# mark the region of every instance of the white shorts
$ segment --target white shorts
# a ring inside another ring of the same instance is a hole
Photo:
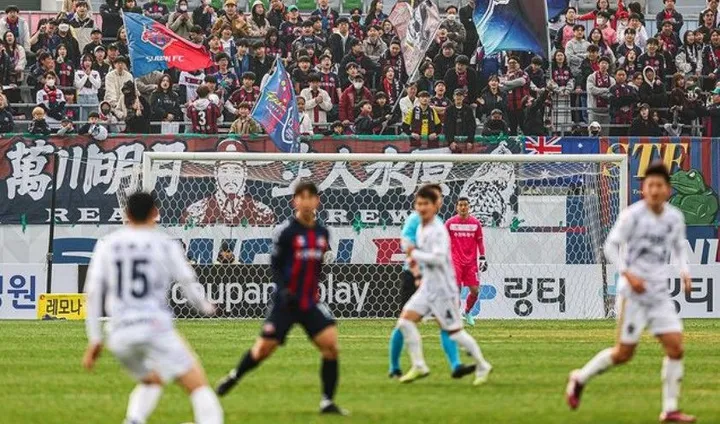
[[[672,333],[681,333],[683,329],[682,321],[676,311],[674,305],[670,299],[661,300],[650,303],[642,303],[637,300],[630,297],[622,296],[618,296],[616,304],[617,315],[618,319],[617,323],[620,343],[625,344],[637,344],[645,328],[648,328],[651,333],[655,336]]]
[[[195,362],[195,357],[184,340],[175,330],[165,331],[160,333],[144,332],[139,338],[137,329],[132,329],[136,331],[127,331],[111,333],[108,338],[108,348],[136,380],[141,380],[153,371],[158,373],[164,383],[170,382],[190,371]]]
[[[459,299],[455,298],[435,298],[431,300],[429,296],[422,290],[416,291],[403,308],[403,310],[411,310],[423,316],[431,314],[435,316],[442,329],[449,331],[456,331],[462,329],[463,325],[459,307]]]

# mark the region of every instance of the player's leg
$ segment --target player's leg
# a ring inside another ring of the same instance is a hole
[[[673,422],[690,423],[696,421],[695,417],[682,413],[679,409],[679,402],[681,383],[684,373],[684,359],[683,328],[682,323],[672,303],[668,300],[652,307],[649,313],[649,329],[658,339],[662,345],[666,354],[663,360],[661,375],[662,381],[662,412],[660,418],[661,422]]]
[[[389,342],[389,376],[392,378],[400,377],[402,374],[400,364],[400,358],[404,343],[404,338],[402,333],[397,326],[392,330]],[[409,270],[403,270],[401,276],[401,289],[400,287],[401,296],[400,301],[401,305],[405,305],[416,291],[415,278]]]
[[[223,396],[229,392],[240,380],[243,376],[255,368],[263,361],[272,355],[279,345],[283,344],[287,335],[295,321],[295,314],[287,308],[279,305],[273,305],[270,310],[266,319],[262,327],[260,337],[257,338],[253,346],[246,352],[238,363],[217,385],[216,391],[219,396]]]
[[[189,371],[177,378],[177,382],[186,392],[189,396],[191,401],[196,424],[222,424],[224,421],[223,414],[223,410],[215,393],[209,385],[204,371],[198,363],[195,363]]]
[[[466,322],[469,326],[474,326],[474,318],[471,312],[478,299],[479,293],[479,289],[478,270],[477,266],[473,266],[465,268],[462,283],[464,286],[468,287],[469,291],[468,297],[466,299],[465,308],[464,310]]]
[[[144,424],[155,409],[163,391],[163,384],[158,374],[152,371],[141,379],[130,394],[127,407],[126,414],[125,424]]]
[[[647,311],[645,306],[624,297],[619,297],[617,304],[617,328],[618,336],[615,346],[603,350],[598,353],[580,369],[571,371],[566,389],[566,400],[571,409],[576,409],[579,405],[584,386],[594,377],[614,366],[624,364],[632,359],[637,344],[647,323]]]
[[[473,337],[463,329],[462,318],[457,307],[458,302],[457,299],[437,299],[431,305],[431,309],[442,329],[449,333],[450,338],[470,354],[475,363],[475,367],[476,377],[474,381],[475,386],[485,383],[492,367],[485,359],[479,346]]]
[[[423,295],[416,293],[403,310],[397,323],[397,327],[402,333],[407,345],[409,355],[411,359],[412,365],[411,369],[403,376],[398,380],[403,383],[408,383],[429,375],[429,369],[425,361],[422,346],[422,340],[418,329],[416,323],[420,321],[426,313],[425,309],[422,305],[423,299],[413,300]]]

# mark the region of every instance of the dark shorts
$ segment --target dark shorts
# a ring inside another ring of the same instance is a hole
[[[415,284],[415,278],[409,270],[403,270],[401,274],[401,288],[400,292],[401,296],[400,299],[401,307],[405,305],[415,292],[417,288]]]
[[[329,309],[323,304],[318,304],[307,310],[300,310],[294,307],[273,304],[270,308],[261,330],[261,337],[276,340],[282,345],[284,343],[288,333],[296,323],[302,326],[309,338],[313,339],[314,337],[327,328],[335,325],[335,321]]]

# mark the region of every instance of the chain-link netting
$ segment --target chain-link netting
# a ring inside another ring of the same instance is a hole
[[[608,316],[611,302],[601,247],[620,210],[620,166],[614,161],[600,162],[589,157],[573,162],[535,162],[529,155],[512,155],[512,161],[492,161],[492,155],[472,162],[454,161],[455,155],[441,161],[427,159],[424,155],[402,155],[402,162],[389,155],[371,160],[348,155],[347,160],[319,161],[311,154],[297,154],[292,161],[256,160],[251,155],[216,161],[191,160],[180,152],[170,160],[152,160],[150,175],[124,178],[125,190],[118,190],[121,206],[125,195],[146,178],[158,197],[162,228],[183,241],[207,298],[218,305],[222,317],[261,318],[275,288],[269,267],[273,229],[293,214],[291,199],[294,184],[301,180],[315,182],[321,190],[321,204],[317,219],[330,229],[331,238],[320,296],[338,318],[395,317],[399,310],[399,286],[404,258],[399,238],[404,219],[411,213],[415,189],[427,183],[440,183],[445,196],[440,216],[446,220],[453,216],[458,197],[470,198],[470,213],[482,222],[489,269],[480,276],[481,290],[474,312],[486,318],[600,318]],[[195,316],[180,291],[173,289],[169,299],[178,317]],[[494,153],[504,153],[501,144]]]

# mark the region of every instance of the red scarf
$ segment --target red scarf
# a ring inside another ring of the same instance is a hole
[[[610,88],[610,77],[608,73],[603,76],[600,72],[596,72],[595,82],[595,86],[601,88]],[[597,97],[596,100],[597,107],[608,107],[608,99],[600,97]]]
[[[389,99],[388,102],[390,103],[394,103],[396,99],[395,98],[395,92],[393,83],[390,82],[387,78],[383,78],[382,84],[383,83],[384,92],[388,95]]]
[[[47,99],[49,104],[55,103],[57,100],[57,90],[54,88],[49,88],[48,86],[44,86],[44,89],[47,94]]]
[[[461,74],[456,71],[457,77],[457,87],[460,88],[467,88],[468,83],[467,72],[465,72]]]

